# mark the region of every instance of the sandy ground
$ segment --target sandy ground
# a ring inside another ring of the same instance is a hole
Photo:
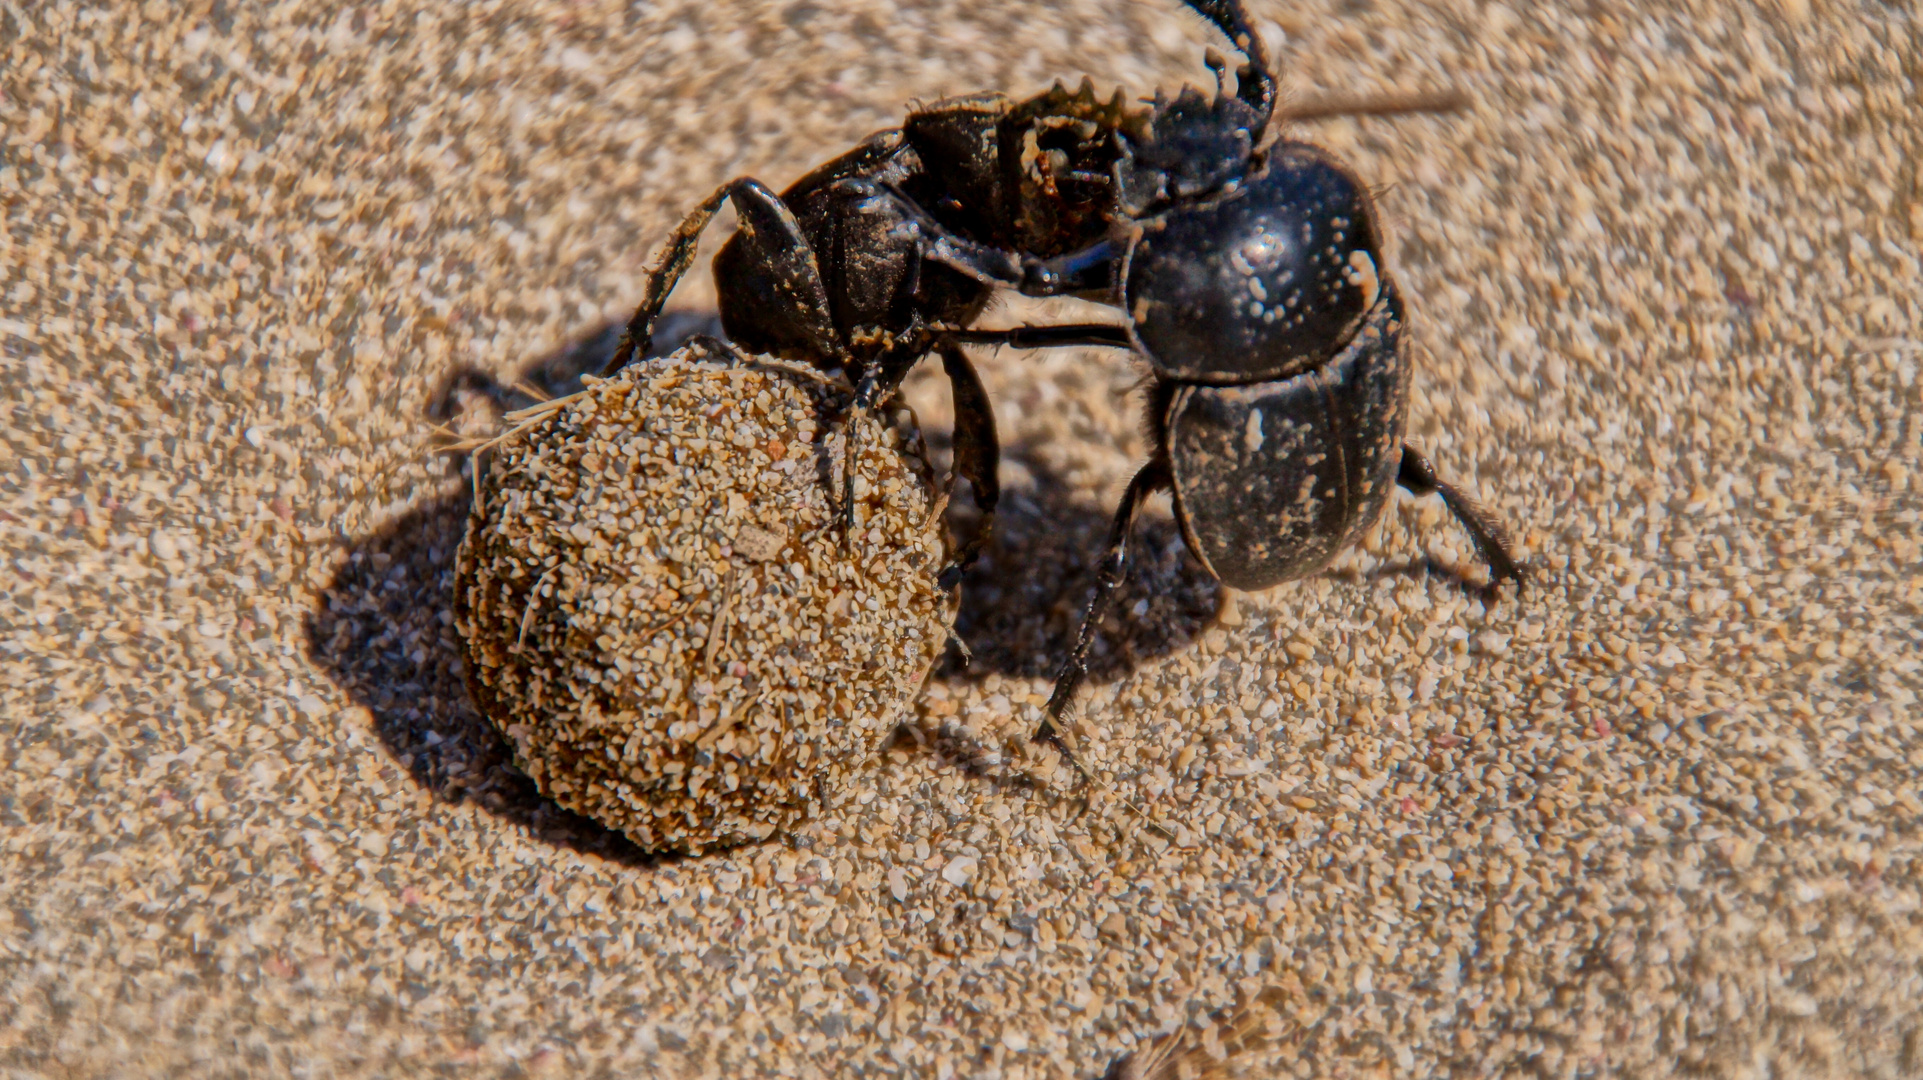
[[[1317,579],[1231,599],[1185,554],[1163,504],[1098,666],[1082,738],[1097,772],[1179,834],[1173,847],[1104,799],[1084,814],[1062,770],[1021,750],[1084,598],[1101,523],[1142,446],[1125,396],[1138,374],[1111,354],[984,357],[1008,452],[1002,535],[961,616],[975,666],[946,665],[855,796],[784,843],[658,862],[535,797],[464,699],[447,605],[463,507],[459,459],[433,454],[434,424],[470,420],[477,376],[557,378],[637,296],[646,255],[684,206],[744,170],[779,186],[922,99],[986,87],[1032,92],[1059,75],[1146,89],[1201,78],[1205,29],[1171,2],[929,3],[168,4],[0,3],[0,401],[0,527],[7,559],[0,612],[0,1066],[9,1076],[797,1075],[1089,1077],[1144,1041],[1273,986],[1279,1040],[1239,1060],[1258,1075],[1923,1076],[1919,542],[1923,29],[1906,3],[1590,4],[1258,4],[1289,86],[1302,97],[1453,86],[1475,102],[1461,115],[1325,122],[1307,130],[1382,185],[1392,258],[1422,341],[1412,437],[1519,533],[1535,576],[1490,610],[1461,584],[1479,571],[1436,500],[1400,499],[1377,539]]]

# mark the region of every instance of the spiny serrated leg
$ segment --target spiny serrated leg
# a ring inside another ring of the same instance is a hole
[[[955,412],[954,443],[954,472],[970,481],[974,501],[982,516],[974,535],[961,548],[952,562],[942,570],[937,583],[945,590],[956,585],[990,540],[1000,493],[998,476],[999,444],[992,407],[975,370],[962,349],[950,340],[936,345],[950,383]]]
[[[1239,0],[1186,0],[1188,5],[1216,26],[1238,51],[1243,53],[1248,62],[1238,68],[1238,96],[1254,109],[1265,125],[1276,98],[1276,82],[1264,43],[1250,22]],[[1262,130],[1251,131],[1252,142],[1260,144]]]
[[[1504,529],[1490,518],[1485,510],[1472,499],[1438,478],[1429,462],[1412,447],[1404,445],[1397,482],[1416,495],[1439,493],[1450,511],[1470,535],[1481,558],[1491,567],[1490,591],[1506,579],[1520,579],[1520,568],[1512,555],[1510,542]]]
[[[1098,569],[1095,589],[1072,651],[1059,673],[1042,721],[1033,737],[1037,741],[1052,742],[1066,756],[1073,758],[1061,735],[1059,725],[1087,673],[1087,657],[1095,634],[1115,591],[1126,579],[1129,543],[1134,521],[1141,506],[1152,493],[1168,486],[1172,479],[1167,460],[1158,458],[1141,468],[1131,480],[1121,500],[1111,525],[1104,557]]]

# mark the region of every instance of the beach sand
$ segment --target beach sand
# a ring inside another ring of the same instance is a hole
[[[948,660],[855,792],[785,841],[661,861],[538,798],[465,699],[449,602],[467,489],[435,426],[475,425],[486,381],[563,379],[639,298],[641,267],[686,207],[742,172],[780,187],[923,100],[991,87],[1026,94],[1083,74],[1139,92],[1206,79],[1207,28],[1173,3],[572,3],[0,4],[0,524],[7,560],[0,614],[0,1066],[9,1076],[745,1076],[1092,1077],[1141,1044],[1271,988],[1277,1039],[1235,1060],[1253,1075],[1923,1076],[1920,669],[1923,646],[1923,311],[1923,27],[1909,4],[1788,0],[1756,4],[1258,3],[1258,20],[1298,100],[1448,88],[1469,96],[1463,112],[1303,124],[1378,187],[1390,265],[1414,314],[1413,442],[1515,530],[1532,576],[1491,608],[1464,585],[1482,572],[1438,500],[1399,496],[1378,535],[1322,576],[1247,596],[1217,588],[1157,502],[1085,699],[1080,744],[1107,789],[1089,794],[1026,740],[1080,614],[1111,505],[1145,448],[1129,394],[1141,372],[1111,352],[982,355],[1006,450],[999,543],[967,586],[959,628],[976,661]],[[938,378],[909,387],[936,442],[947,429]],[[676,301],[700,325],[713,290],[693,280]],[[1172,846],[1117,801],[1126,797],[1178,836]],[[1009,305],[985,323],[1070,310]]]

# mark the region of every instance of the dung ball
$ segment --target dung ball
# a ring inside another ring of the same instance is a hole
[[[762,839],[795,825],[835,798],[884,741],[942,649],[954,614],[954,597],[935,582],[949,552],[935,485],[911,420],[884,416],[863,421],[855,467],[855,525],[845,544],[839,507],[847,390],[799,368],[732,357],[718,347],[694,345],[663,359],[634,364],[580,393],[509,416],[516,425],[479,461],[474,506],[458,559],[456,615],[472,697],[512,744],[517,763],[548,798],[624,833],[645,850],[693,852]]]

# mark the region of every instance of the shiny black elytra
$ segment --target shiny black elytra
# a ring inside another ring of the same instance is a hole
[[[998,496],[998,445],[990,403],[961,345],[1106,346],[1129,349],[1153,370],[1147,401],[1156,452],[1131,480],[1116,513],[1092,600],[1036,735],[1063,747],[1057,726],[1083,679],[1094,631],[1126,572],[1130,531],[1143,500],[1168,488],[1188,547],[1228,587],[1256,590],[1318,571],[1373,525],[1396,483],[1419,494],[1439,493],[1491,568],[1490,589],[1520,574],[1502,530],[1404,443],[1409,380],[1402,302],[1384,265],[1372,202],[1356,176],[1323,149],[1288,138],[1263,146],[1276,106],[1276,78],[1238,0],[1185,0],[1243,54],[1229,92],[1227,63],[1210,52],[1217,92],[1158,95],[1145,109],[1060,87],[1020,102],[992,92],[937,101],[776,194],[750,177],[726,183],[682,221],[649,271],[647,290],[607,371],[644,354],[666,297],[693,260],[699,235],[725,200],[734,203],[740,226],[713,260],[721,319],[740,347],[845,372],[855,381],[854,414],[874,408],[928,354],[940,355],[956,401],[955,469],[970,481],[983,522],[942,577],[956,582],[989,540]],[[1036,296],[1074,295],[1119,307],[1124,323],[975,329],[970,326],[998,287]],[[1283,113],[1283,118],[1435,107],[1381,102]],[[843,510],[852,525],[853,493],[844,483]],[[853,424],[843,452],[853,461]]]

